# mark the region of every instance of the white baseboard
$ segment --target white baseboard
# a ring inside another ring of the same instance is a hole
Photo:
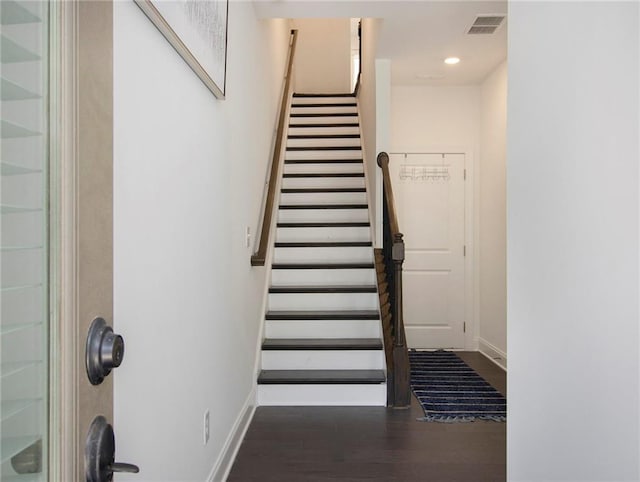
[[[256,407],[256,388],[254,385],[237,419],[236,420],[219,456],[207,479],[208,482],[224,482],[227,478],[250,423],[254,415]]]
[[[502,368],[506,371],[507,369],[507,354],[487,341],[481,338],[480,337],[478,341],[479,347],[479,351],[484,355],[490,360]]]

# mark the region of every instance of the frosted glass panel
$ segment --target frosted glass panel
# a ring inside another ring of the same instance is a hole
[[[48,200],[47,182],[48,166],[47,114],[48,110],[48,61],[47,2],[1,0],[0,5],[0,118],[1,206],[0,245],[0,364],[0,481],[47,481],[48,401]]]

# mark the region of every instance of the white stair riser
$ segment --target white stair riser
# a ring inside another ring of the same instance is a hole
[[[376,281],[375,269],[273,269],[271,282],[272,286],[323,286],[332,285],[336,286],[359,285],[374,285]]]
[[[381,338],[381,320],[375,320],[267,320],[265,327],[265,336],[268,338],[283,338],[287,339],[296,338]]]
[[[334,263],[341,262],[364,263],[372,263],[374,258],[372,247],[277,247],[274,251],[273,263],[318,263],[327,262]]]
[[[355,103],[355,97],[349,96],[338,96],[334,97],[292,97],[292,104],[351,104]]]
[[[348,147],[360,146],[360,138],[335,138],[313,138],[305,139],[289,138],[287,141],[287,147],[320,147],[324,146],[337,147],[349,146]]]
[[[286,189],[289,188],[364,188],[365,184],[364,177],[297,177],[295,178],[283,178],[282,183],[282,188]]]
[[[352,369],[384,369],[384,350],[262,350],[262,370],[320,370],[325,369],[329,370]]]
[[[359,126],[349,126],[347,127],[289,127],[288,131],[288,135],[337,135],[360,134]],[[355,123],[353,122],[343,122],[346,123]]]
[[[335,192],[321,193],[313,192],[311,193],[281,193],[280,200],[280,204],[298,205],[313,204],[367,204],[366,192]]]
[[[366,222],[369,220],[368,215],[368,209],[280,209],[278,215],[278,222]]]
[[[257,405],[262,406],[386,406],[387,391],[386,384],[379,384],[363,385],[359,384],[349,385],[336,385],[320,384],[318,385],[258,385],[257,396]]]
[[[291,107],[291,114],[326,114],[349,113],[357,113],[357,108],[354,106],[330,106],[326,107]]]
[[[306,125],[313,124],[335,124],[354,123],[358,122],[358,115],[350,115],[348,116],[331,116],[309,117],[290,117],[290,124],[302,124]]]
[[[305,173],[361,173],[365,171],[362,162],[338,163],[333,163],[324,161],[324,162],[297,164],[285,164],[284,169],[284,174]]]
[[[352,150],[348,149],[344,150],[340,149],[341,150],[321,150],[299,151],[286,150],[285,160],[315,160],[346,159],[355,159],[362,160],[362,150]]]
[[[371,232],[369,227],[308,227],[303,228],[277,228],[276,237],[276,242],[371,242]]]
[[[379,301],[377,293],[270,293],[268,298],[269,310],[277,311],[300,310],[377,310]]]

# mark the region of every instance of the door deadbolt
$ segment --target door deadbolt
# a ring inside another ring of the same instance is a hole
[[[112,369],[120,366],[124,356],[124,341],[122,337],[114,333],[112,329],[103,318],[98,317],[94,319],[89,330],[86,347],[86,368],[88,377],[91,384],[96,385],[100,384]]]
[[[115,438],[113,428],[103,416],[97,416],[93,421],[91,425],[87,436],[85,448],[85,464],[86,482],[109,482],[113,480],[113,472],[119,472],[138,473],[139,469],[136,465],[125,463],[115,463]]]

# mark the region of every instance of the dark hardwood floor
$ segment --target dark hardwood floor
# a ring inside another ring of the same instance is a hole
[[[228,481],[264,482],[323,481],[422,481],[447,482],[451,481],[498,482],[506,480],[506,423],[480,422],[449,424],[416,421],[424,413],[414,398],[409,410],[395,410],[382,407],[258,407],[229,476]],[[479,353],[463,352],[457,354],[499,391],[506,395],[506,373]]]

